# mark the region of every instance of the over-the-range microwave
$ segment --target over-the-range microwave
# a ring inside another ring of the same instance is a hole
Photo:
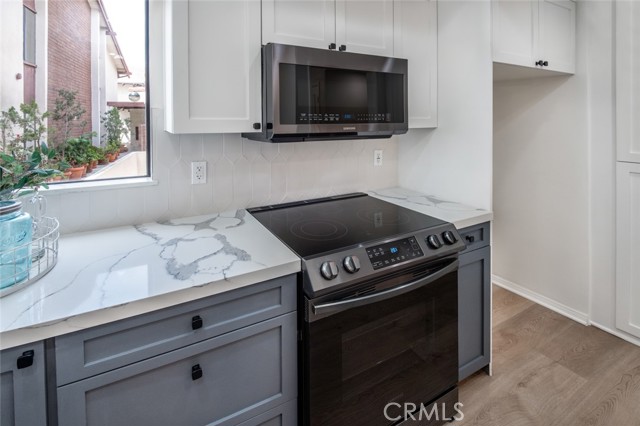
[[[407,60],[403,59],[269,43],[262,48],[262,98],[262,122],[254,125],[259,132],[242,134],[246,138],[271,142],[287,142],[321,140],[368,138],[387,138],[395,134],[406,133],[408,128],[407,73]]]

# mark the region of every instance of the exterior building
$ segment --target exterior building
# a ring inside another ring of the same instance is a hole
[[[93,143],[99,143],[101,132],[100,117],[109,107],[106,103],[118,100],[118,79],[131,74],[123,57],[115,32],[110,23],[102,0],[1,0],[0,5],[0,109],[5,110],[12,106],[16,107],[21,103],[35,100],[42,111],[54,109],[58,90],[64,89],[78,92],[76,98],[86,111],[84,119],[88,123],[84,130],[97,132]]]

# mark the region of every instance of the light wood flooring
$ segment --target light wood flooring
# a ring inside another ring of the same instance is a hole
[[[493,286],[493,377],[480,371],[460,384],[460,400],[463,404],[464,419],[455,425],[520,426],[528,425],[551,426],[640,426],[640,348],[596,328],[584,326],[501,288]]]

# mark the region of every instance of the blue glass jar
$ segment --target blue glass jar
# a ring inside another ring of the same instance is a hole
[[[10,201],[0,201],[0,289],[9,287],[28,278],[31,262],[32,221],[31,216],[27,213],[22,211],[22,203],[19,201],[12,200]]]

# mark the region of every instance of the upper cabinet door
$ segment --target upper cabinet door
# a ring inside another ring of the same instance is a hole
[[[545,60],[548,64],[544,68],[554,71],[573,73],[575,72],[575,49],[576,27],[576,19],[575,2],[566,0],[540,0],[538,4],[539,27],[538,36],[533,42],[538,44],[534,50],[538,56],[538,60]]]
[[[493,58],[495,62],[541,69],[565,73],[575,73],[575,60],[576,16],[575,2],[570,0],[534,0],[530,1],[494,0],[492,4],[493,25]]]
[[[537,3],[532,3],[528,1],[493,1],[492,5],[493,25],[493,61],[497,62],[525,66],[534,66],[532,59],[534,55],[534,22],[537,18]]]
[[[346,51],[384,56],[394,56],[394,29],[393,0],[336,0],[336,42],[338,46],[346,46]]]
[[[437,0],[394,0],[394,50],[395,56],[408,59],[408,88],[409,128],[431,128],[437,126]]]
[[[622,161],[640,163],[640,105],[640,2],[634,1],[619,1],[615,3],[616,26],[616,123],[617,157],[618,161]]]
[[[335,0],[312,0],[308,1],[292,0],[262,0],[262,44],[277,43],[327,49],[331,43],[335,43]]]
[[[256,0],[219,0],[213,1],[191,0],[167,0],[165,10],[165,76],[166,100],[165,130],[174,133],[237,133],[253,131],[253,123],[261,123],[261,13],[260,2]]]

